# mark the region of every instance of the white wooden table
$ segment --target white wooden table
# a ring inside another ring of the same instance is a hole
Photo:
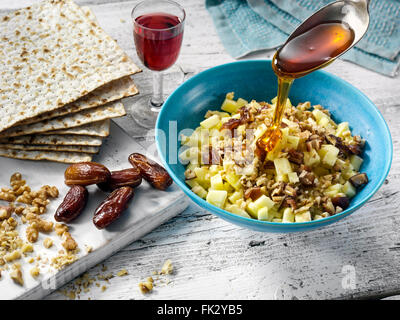
[[[89,292],[79,294],[81,299],[283,299],[310,299],[379,298],[400,295],[400,218],[399,214],[400,200],[400,100],[400,78],[389,78],[362,68],[349,62],[337,61],[326,69],[360,89],[377,105],[388,123],[393,137],[394,155],[392,168],[385,184],[365,206],[354,214],[338,223],[312,232],[293,234],[266,234],[249,231],[225,222],[193,204],[183,213],[103,262],[108,272],[115,274],[124,268],[129,272],[128,276],[111,278],[104,292],[96,286],[92,286]],[[187,78],[207,68],[234,60],[224,51],[202,0],[179,0],[188,13],[181,56],[175,66],[168,70],[165,80],[165,93],[170,93]],[[111,0],[78,0],[79,5],[88,5],[93,10],[102,26],[127,52],[141,66],[134,50],[130,12],[137,1]],[[160,268],[166,259],[171,259],[176,272],[169,277],[171,284],[164,286],[157,286],[151,294],[144,296],[139,292],[138,283]],[[151,74],[146,70],[135,77],[142,95],[125,100],[129,111],[147,99],[151,92]],[[136,125],[130,115],[117,122],[147,148],[154,142],[146,138],[146,130]],[[0,14],[31,4],[35,0],[0,0]],[[263,52],[246,58],[260,59],[272,56],[270,52]],[[47,299],[66,299],[59,290],[47,297]],[[89,278],[101,272],[102,265],[89,270]],[[72,282],[62,289],[72,288]]]

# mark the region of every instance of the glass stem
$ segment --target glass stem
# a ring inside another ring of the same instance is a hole
[[[151,107],[153,111],[159,111],[159,110],[163,103],[164,102],[163,97],[163,72],[153,71],[153,93],[152,97],[150,101]]]

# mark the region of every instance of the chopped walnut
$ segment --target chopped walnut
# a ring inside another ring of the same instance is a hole
[[[120,277],[124,276],[128,274],[128,271],[125,269],[123,269],[121,270],[117,273],[118,278],[119,277]]]
[[[62,224],[58,224],[58,222],[55,226],[55,231],[58,236],[62,236],[64,232],[68,232],[69,229],[67,225]]]
[[[196,175],[193,170],[188,169],[188,170],[185,171],[184,176],[185,174],[185,179],[188,180],[190,180],[196,178]]]
[[[144,294],[151,292],[153,289],[153,283],[149,281],[145,281],[147,282],[141,282],[139,283],[139,287],[140,291]]]
[[[14,250],[14,251],[8,254],[4,255],[4,257],[3,257],[6,262],[11,262],[15,260],[17,260],[21,258],[21,252],[18,250]]]
[[[315,175],[311,172],[309,172],[305,170],[304,170],[300,173],[299,177],[300,183],[305,186],[309,187],[314,185]]]
[[[19,206],[17,207],[15,207],[14,211],[18,216],[22,216],[21,215],[25,209],[25,207]]]
[[[53,231],[53,222],[47,221],[42,219],[36,214],[29,212],[25,215],[26,219],[30,222],[32,228],[34,228],[41,232],[48,233]]]
[[[289,161],[297,164],[300,165],[303,163],[304,155],[304,153],[300,151],[297,151],[293,149],[292,149],[288,151],[288,157]]]
[[[59,270],[72,263],[76,261],[77,260],[77,256],[74,254],[70,252],[66,253],[61,253],[57,256],[53,258],[52,259],[52,266]]]
[[[9,206],[0,206],[0,221],[3,220],[8,219],[10,218],[13,211],[14,210],[13,207]]]
[[[45,238],[43,242],[43,246],[48,249],[48,248],[52,247],[53,243],[53,240],[50,238]]]
[[[16,199],[16,197],[12,191],[13,190],[11,190],[7,188],[2,188],[0,192],[0,200],[1,200],[9,202],[14,202]]]
[[[26,230],[26,236],[28,241],[32,243],[35,243],[37,241],[39,234],[39,230],[31,225]]]
[[[75,240],[74,240],[69,232],[64,232],[62,236],[64,240],[62,243],[62,246],[68,251],[72,251],[76,249],[78,245],[77,244]]]
[[[34,278],[38,277],[40,273],[40,269],[37,267],[33,267],[30,271],[30,275]]]
[[[22,246],[21,251],[23,253],[33,252],[34,249],[33,248],[32,244],[28,243],[26,243]]]
[[[11,176],[10,181],[11,188],[1,188],[0,195],[0,200],[2,200],[10,202],[9,206],[0,206],[0,265],[7,269],[9,268],[8,264],[21,258],[22,254],[26,255],[34,250],[32,243],[38,241],[39,232],[51,232],[53,229],[53,223],[40,218],[39,215],[46,212],[46,208],[49,203],[49,199],[58,197],[58,190],[56,187],[44,186],[37,191],[32,191],[20,173],[16,173]],[[69,253],[62,257],[56,257],[53,266],[57,268],[61,268],[77,259],[74,254]],[[15,263],[9,276],[18,284],[23,285],[21,264]],[[29,242],[25,242],[20,238],[18,230],[16,228],[18,224],[17,216],[23,224],[29,222],[29,226],[26,229],[26,237]],[[48,259],[42,259],[39,254],[36,258],[36,260],[32,257],[27,258],[26,263],[32,263],[39,261],[44,264],[47,263]],[[15,206],[14,202],[18,202],[26,204]],[[45,240],[44,245],[50,244],[49,240]],[[11,215],[15,212],[15,218]]]
[[[169,260],[169,259],[165,261],[160,273],[163,274],[171,274],[173,271],[173,266],[171,260]]]
[[[24,191],[16,200],[17,202],[26,204],[31,205],[33,200],[33,198],[28,191]]]
[[[14,264],[13,266],[13,270],[10,274],[11,279],[16,283],[22,286],[24,285],[24,282],[22,274],[21,267],[19,264]]]
[[[252,198],[250,199],[254,201],[256,200],[260,197],[262,196],[263,192],[261,191],[261,187],[254,187],[247,189],[244,194],[245,199],[247,199]]]

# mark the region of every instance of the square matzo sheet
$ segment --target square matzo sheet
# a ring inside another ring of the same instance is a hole
[[[114,41],[78,6],[71,0],[48,0],[0,17],[0,58],[2,62],[0,66],[0,132],[19,122],[59,108],[87,94],[97,88],[113,80],[141,71]]]

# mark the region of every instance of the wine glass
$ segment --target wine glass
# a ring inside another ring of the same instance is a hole
[[[148,69],[152,70],[153,76],[153,93],[147,105],[142,104],[136,107],[132,111],[133,117],[138,124],[147,128],[154,128],[158,114],[164,101],[163,92],[163,71],[172,66],[178,58],[182,42],[185,18],[186,14],[183,8],[176,2],[169,0],[146,0],[136,5],[133,9],[131,14],[134,26],[133,31],[137,55],[142,62]]]

